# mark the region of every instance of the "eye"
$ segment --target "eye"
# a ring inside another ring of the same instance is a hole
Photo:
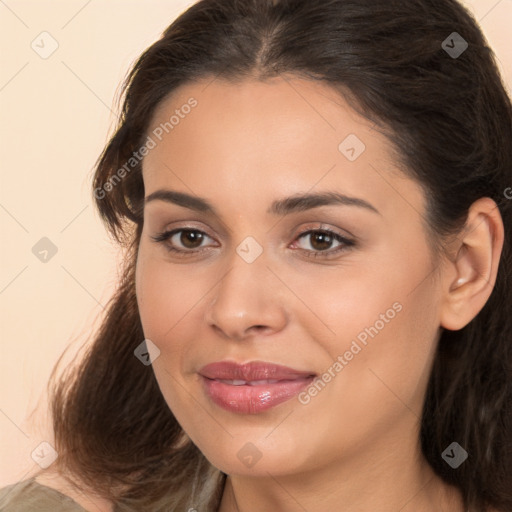
[[[308,257],[327,257],[337,253],[355,245],[355,242],[329,229],[315,229],[304,232],[297,237],[299,249],[303,250]],[[334,251],[332,248],[334,244]]]
[[[203,249],[202,245],[205,240],[213,240],[207,234],[199,230],[190,228],[188,229],[182,228],[163,232],[155,236],[150,237],[157,243],[164,243],[167,250],[174,253],[180,253],[184,255],[187,253],[201,252]]]
[[[304,232],[299,235],[294,243],[307,257],[322,257],[326,258],[345,250],[355,245],[355,242],[329,229],[321,228],[323,229],[312,229]],[[208,246],[203,243],[213,239],[203,231],[191,228],[181,228],[162,232],[150,238],[158,243],[163,243],[168,251],[178,256],[189,256],[207,250]]]

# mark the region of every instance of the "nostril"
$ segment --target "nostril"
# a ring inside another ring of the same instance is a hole
[[[264,325],[255,325],[251,328],[259,332],[263,332],[267,330],[268,328],[268,326]]]

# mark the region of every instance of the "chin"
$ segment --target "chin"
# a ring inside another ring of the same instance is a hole
[[[212,446],[198,445],[199,448],[211,464],[226,474],[259,477],[277,476],[299,472],[307,466],[307,459],[304,455],[304,451],[296,449],[300,442],[287,445],[282,443],[272,443],[261,436],[253,436],[253,442],[250,436],[238,436],[234,439],[226,437],[226,443],[223,450],[223,446],[218,444]]]

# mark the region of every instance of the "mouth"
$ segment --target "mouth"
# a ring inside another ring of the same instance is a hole
[[[248,381],[242,380],[232,380],[214,379],[210,379],[212,380],[216,380],[225,384],[236,386],[247,385],[254,386],[258,385],[273,384],[280,382],[280,381],[275,379],[263,380]]]
[[[255,414],[263,412],[284,402],[294,397],[310,384],[316,376],[315,372],[298,370],[288,367],[259,361],[242,364],[229,361],[224,361],[207,365],[198,372],[203,382],[203,388],[208,398],[215,404],[228,411],[243,414]]]

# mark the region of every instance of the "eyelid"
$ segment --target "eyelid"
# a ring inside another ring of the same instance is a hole
[[[305,228],[303,223],[300,228],[296,230],[292,236],[295,239],[303,235],[312,231],[322,231],[334,234],[338,236],[354,243],[358,240],[357,237],[347,230],[345,229],[338,228],[324,222],[310,222],[305,224]]]
[[[298,247],[293,249],[308,258],[318,258],[326,260],[330,258],[336,258],[341,253],[346,252],[357,245],[356,239],[339,233],[336,229],[322,223],[306,228],[302,228],[293,238],[292,244],[296,244],[302,238],[315,233],[325,233],[331,236],[339,245],[333,249],[331,248],[323,250],[311,250]],[[185,231],[194,231],[206,236],[218,244],[214,237],[204,230],[194,226],[187,225],[184,225],[173,228],[166,229],[155,236],[149,236],[153,241],[164,244],[165,249],[170,253],[178,257],[184,258],[196,256],[208,251],[211,245],[201,246],[195,249],[178,248],[166,242],[179,233]]]
[[[190,230],[191,231],[197,231],[202,233],[208,236],[212,239],[215,239],[215,237],[211,232],[210,228],[206,227],[203,223],[194,221],[177,221],[165,224],[165,227],[160,230],[155,228],[159,235],[173,232]]]
[[[150,235],[150,238],[156,242],[164,242],[168,240],[178,233],[185,231],[191,231],[200,233],[204,235],[212,240],[216,240],[205,231],[201,229],[195,227],[185,226],[167,229],[160,232],[156,235]],[[182,251],[185,252],[191,253],[195,251],[193,250]]]
[[[301,254],[308,258],[319,258],[326,260],[337,258],[340,254],[348,251],[357,245],[355,240],[339,233],[334,229],[326,227],[313,227],[300,232],[294,237],[293,244],[297,244],[300,239],[314,233],[325,233],[332,237],[339,245],[334,248],[327,249],[322,251],[318,251],[299,248],[298,249]]]

